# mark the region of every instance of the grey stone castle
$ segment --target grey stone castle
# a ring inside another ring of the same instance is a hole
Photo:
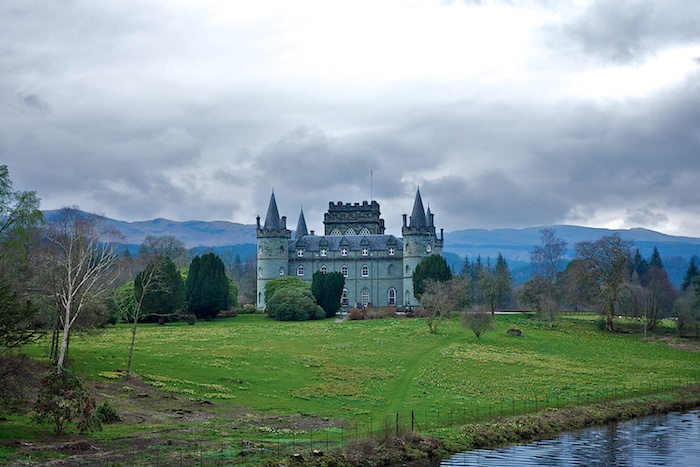
[[[413,294],[412,273],[422,259],[433,254],[442,254],[444,241],[442,228],[438,239],[434,224],[434,216],[429,209],[425,211],[419,189],[417,190],[411,216],[403,215],[402,239],[385,233],[384,220],[380,218],[379,204],[375,201],[358,203],[329,203],[329,210],[324,216],[324,235],[320,236],[308,231],[302,209],[293,240],[286,224],[286,216],[280,217],[275,197],[272,193],[264,223],[257,216],[257,268],[257,309],[265,308],[264,286],[269,280],[283,276],[295,276],[310,283],[314,272],[341,272],[345,278],[345,287],[342,297],[343,308],[361,305],[404,307],[417,304]]]

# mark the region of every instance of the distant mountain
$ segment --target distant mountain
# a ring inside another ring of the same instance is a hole
[[[123,233],[127,244],[141,244],[146,236],[150,235],[154,236],[171,235],[184,242],[190,248],[201,246],[208,246],[212,247],[256,243],[256,226],[223,221],[192,221],[178,222],[160,218],[152,220],[129,222],[105,218],[108,225]],[[48,219],[59,211],[48,211],[44,213]]]
[[[485,262],[489,257],[494,261],[500,252],[508,261],[517,283],[521,283],[529,277],[530,253],[535,245],[540,245],[540,230],[544,227],[532,227],[520,229],[469,229],[445,233],[444,254],[451,266],[458,272],[466,254],[472,261],[479,255]],[[195,221],[177,222],[159,218],[146,221],[127,222],[106,218],[108,223],[124,235],[128,244],[135,245],[141,244],[146,236],[172,235],[185,243],[188,248],[203,247],[225,247],[239,245],[246,245],[243,251],[254,254],[255,250],[253,246],[256,242],[256,226],[252,224],[242,224],[225,221]],[[568,260],[574,256],[574,246],[578,241],[595,240],[603,236],[618,233],[625,239],[633,241],[644,258],[649,258],[654,247],[658,248],[671,281],[677,285],[681,281],[689,260],[693,256],[700,257],[700,238],[673,236],[641,228],[615,230],[564,225],[553,226],[557,236],[568,242]],[[47,219],[54,215],[57,211],[45,211]]]

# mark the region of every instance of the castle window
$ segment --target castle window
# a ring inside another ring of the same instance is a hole
[[[263,247],[261,246],[260,245],[258,250],[259,254],[262,254],[263,252]]]
[[[353,228],[349,228],[345,231],[345,235],[356,235],[356,233],[354,229]]]
[[[367,306],[370,302],[370,293],[369,289],[365,288],[363,288],[361,294],[361,302],[363,306]]]
[[[341,302],[342,306],[346,307],[349,306],[349,294],[348,290],[344,288],[342,292],[341,298]]]
[[[388,253],[390,256],[394,256],[395,254],[395,248],[393,247],[389,247],[388,249]]]
[[[327,255],[327,249],[325,248],[321,248],[320,251],[320,256],[322,257],[326,257]]]
[[[345,265],[344,264],[341,268],[341,274],[342,274],[344,278],[345,276],[347,279],[348,275],[348,267]]]
[[[369,252],[369,249],[365,247],[366,248],[362,248],[362,256],[368,256]]]
[[[360,230],[359,235],[369,235],[371,234],[369,230],[365,227]]]
[[[388,267],[388,274],[389,276],[393,276],[395,272],[395,268],[393,264],[390,264]]]
[[[426,252],[429,253],[432,251],[432,247],[429,243],[426,247]]]
[[[285,273],[284,267],[280,267],[279,271],[279,275],[284,277]]]
[[[361,271],[362,277],[369,277],[369,266],[365,265],[363,265]]]
[[[326,274],[328,271],[328,269],[326,265],[322,265],[320,269],[320,272],[324,274]]]
[[[348,249],[344,247],[342,248],[341,249],[341,256],[347,256],[348,252]]]
[[[296,251],[298,252],[297,253],[298,257],[303,257],[304,255],[304,250],[300,249]]]
[[[392,287],[388,291],[388,305],[391,306],[395,306],[396,304],[396,289]]]
[[[407,277],[408,276],[411,274],[411,269],[409,265],[406,265],[405,272]]]
[[[406,306],[410,306],[410,291],[407,290],[405,293],[405,304]]]
[[[304,266],[303,265],[299,265],[297,269],[297,275],[300,276],[304,276],[305,272]]]
[[[331,237],[332,236],[338,236],[342,235],[341,231],[339,229],[335,228],[330,232]]]
[[[258,278],[262,278],[263,276],[263,271],[261,266],[259,269],[258,267]]]

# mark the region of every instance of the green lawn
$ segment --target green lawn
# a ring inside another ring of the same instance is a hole
[[[624,391],[648,390],[700,380],[700,354],[671,348],[666,341],[644,341],[641,335],[611,335],[596,328],[594,319],[564,318],[554,328],[521,315],[497,315],[497,328],[483,336],[480,342],[455,319],[445,323],[438,334],[431,334],[420,319],[392,319],[365,321],[276,322],[262,315],[241,315],[235,318],[195,324],[141,325],[138,330],[132,370],[149,383],[184,398],[213,400],[218,406],[234,404],[279,414],[302,413],[341,419],[362,418],[378,424],[390,413],[415,411],[421,418],[451,411],[472,416],[489,405],[502,409],[517,404],[562,404]],[[125,369],[130,336],[129,325],[119,325],[93,334],[77,334],[71,338],[70,356],[76,370],[91,379],[115,379],[117,369]],[[509,326],[522,329],[524,338],[505,335]],[[29,349],[35,357],[45,352],[45,344]]]

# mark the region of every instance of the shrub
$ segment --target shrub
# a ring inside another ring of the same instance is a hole
[[[520,329],[510,327],[506,332],[507,335],[517,336],[518,337],[522,337],[523,335],[522,331]]]
[[[268,314],[273,318],[280,321],[304,321],[308,320],[321,319],[326,317],[325,311],[318,305],[317,305],[311,292],[307,289],[292,287],[278,290],[272,296],[267,305]]]
[[[46,423],[52,425],[56,435],[61,435],[68,424],[72,421],[76,421],[78,429],[81,434],[91,430],[101,429],[101,422],[96,413],[96,404],[95,399],[84,387],[79,378],[66,369],[60,371],[56,369],[42,378],[39,389],[39,393],[35,407],[36,412],[35,419],[38,423]]]
[[[185,322],[186,320],[187,324],[192,325],[196,324],[197,320],[197,316],[194,314],[188,314],[185,319]]]
[[[353,320],[362,320],[365,318],[365,314],[364,310],[356,308],[352,308],[348,313],[348,319]]]
[[[257,311],[256,310],[255,306],[251,304],[246,304],[239,308],[237,311],[238,314],[253,314]]]
[[[115,422],[123,420],[122,419],[115,409],[105,402],[97,408],[97,416],[102,423],[110,423]]]

